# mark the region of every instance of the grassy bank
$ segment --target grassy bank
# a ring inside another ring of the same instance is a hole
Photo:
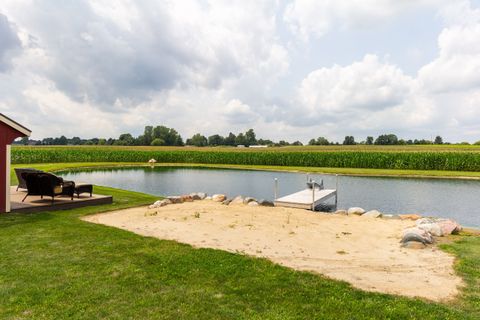
[[[121,147],[108,147],[104,146],[92,147],[16,147],[12,149],[12,164],[38,163],[83,162],[137,162],[146,163],[149,159],[154,158],[160,163],[187,163],[272,166],[299,167],[377,169],[400,170],[420,170],[480,172],[480,148],[460,149],[451,148],[447,150],[435,148],[425,149],[412,148],[408,149],[376,148],[365,147],[354,149],[355,148],[329,147],[324,149],[303,147],[293,148],[267,148],[263,149],[243,148],[203,148]]]
[[[119,229],[83,222],[78,218],[93,213],[150,203],[156,198],[148,195],[95,186],[95,192],[114,195],[114,203],[110,205],[36,214],[9,214],[0,216],[0,246],[2,254],[0,261],[0,319],[62,319],[69,318],[96,319],[100,318],[119,319],[133,318],[140,319],[370,319],[478,319],[480,315],[479,297],[480,293],[478,266],[480,262],[480,237],[463,237],[461,241],[442,245],[458,257],[457,271],[464,277],[467,286],[458,300],[448,304],[444,304],[356,290],[345,283],[331,280],[315,274],[294,271],[265,260],[209,249],[195,249],[190,246],[141,236]]]

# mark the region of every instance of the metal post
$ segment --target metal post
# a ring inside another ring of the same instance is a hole
[[[335,199],[335,208],[337,211],[338,197],[338,174],[336,174],[336,184]]]
[[[315,211],[315,180],[312,181],[312,187],[313,185],[312,190],[312,211]]]
[[[274,178],[274,199],[275,201],[278,197],[278,179],[276,178]]]

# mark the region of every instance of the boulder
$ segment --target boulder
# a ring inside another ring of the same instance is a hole
[[[398,219],[396,220],[400,219],[399,215],[388,214],[384,214],[383,213],[382,218],[387,219]]]
[[[190,198],[191,196],[193,200],[201,200],[201,199],[197,193],[190,193]]]
[[[180,196],[183,202],[193,202],[194,200],[192,196],[188,195],[183,195],[181,196]]]
[[[212,197],[211,196],[207,196],[206,198],[205,196],[205,200],[212,200]]]
[[[227,199],[223,201],[222,204],[225,205],[229,205],[232,201],[232,199]]]
[[[418,228],[426,231],[430,233],[431,235],[440,237],[443,236],[443,231],[439,224],[435,223],[424,223],[419,225],[418,224]]]
[[[248,204],[249,202],[256,201],[256,199],[251,197],[245,197],[243,201],[244,204]]]
[[[431,244],[433,243],[433,239],[430,233],[417,227],[411,227],[413,228],[408,228],[403,231],[403,235],[402,238],[401,243],[404,243],[410,241],[414,241],[421,242],[424,244]]]
[[[348,214],[347,210],[337,210],[333,213],[335,214],[344,215],[348,215]]]
[[[258,203],[260,206],[273,207],[274,205],[275,204],[271,201],[263,199],[262,199],[258,201]]]
[[[250,201],[249,203],[248,201],[248,206],[259,206],[259,203],[256,201]]]
[[[363,214],[362,217],[379,218],[383,217],[382,216],[382,213],[376,210],[372,210],[370,211],[369,211]]]
[[[419,215],[417,214],[400,214],[399,216],[401,220],[414,220],[414,221],[423,218]]]
[[[416,225],[418,226],[422,224],[429,224],[436,223],[436,219],[432,218],[430,218],[424,217],[426,218],[421,218],[417,220],[416,221]]]
[[[422,249],[426,248],[426,244],[422,243],[423,242],[413,241],[407,241],[403,243],[402,243],[401,247],[407,248],[410,249]]]
[[[197,195],[200,199],[200,200],[204,200],[207,196],[207,194],[203,192],[198,192]]]
[[[226,196],[223,194],[215,194],[212,196],[212,200],[216,202],[224,202],[222,201],[226,200]]]
[[[444,235],[456,234],[460,232],[462,228],[456,221],[448,219],[437,219],[436,223],[441,229]]]
[[[147,208],[152,209],[153,209],[162,207],[167,205],[171,203],[171,201],[167,199],[163,199],[165,200],[158,200]]]
[[[348,215],[362,215],[366,212],[365,211],[363,208],[357,207],[352,207],[347,210]]]
[[[182,203],[183,203],[183,200],[181,196],[168,196],[167,199],[171,201],[171,203],[175,204]]]
[[[239,195],[234,198],[232,200],[230,204],[234,205],[243,204],[243,202],[244,200],[242,196]]]
[[[162,200],[162,201],[168,205],[168,204],[172,204],[172,201],[167,198]]]

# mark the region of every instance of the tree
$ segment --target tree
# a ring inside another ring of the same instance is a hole
[[[183,145],[183,141],[181,137],[178,133],[177,131],[172,128],[168,128],[164,126],[158,126],[154,128],[153,127],[153,131],[152,135],[153,139],[158,138],[159,138],[165,141],[165,145],[170,146],[179,146]]]
[[[228,136],[224,139],[224,144],[228,146],[233,146],[235,145],[236,137],[231,131]]]
[[[443,144],[443,140],[441,136],[436,136],[435,141],[434,139],[434,144]]]
[[[255,145],[257,143],[256,136],[253,129],[249,129],[245,134],[245,145],[249,146],[250,145]]]
[[[398,139],[396,135],[392,134],[383,134],[385,135],[381,135],[375,140],[374,144],[377,145],[394,145],[398,144]]]
[[[153,126],[145,126],[144,130],[143,139],[143,145],[151,145],[152,142],[154,138],[153,135]]]
[[[208,145],[213,146],[219,146],[224,144],[224,138],[217,134],[208,137]]]
[[[125,145],[129,146],[134,145],[135,138],[134,140],[133,136],[129,133],[125,133],[120,135],[118,141],[117,139],[117,144],[120,145]]]
[[[20,141],[20,144],[27,145],[28,145],[29,139],[28,137],[22,137]]]
[[[343,142],[343,145],[354,145],[356,144],[353,136],[345,136],[345,138]]]
[[[155,138],[155,140],[154,138],[150,144],[152,146],[161,146],[165,145],[165,141],[163,139],[159,138]]]
[[[246,145],[246,139],[243,133],[239,133],[235,139],[235,145]]]
[[[294,146],[303,146],[303,143],[299,141],[296,141],[291,144]]]
[[[316,145],[328,145],[331,143],[328,141],[329,140],[323,137],[318,137],[316,141]]]
[[[187,145],[191,145],[199,147],[207,146],[208,142],[207,138],[199,133],[197,133],[191,138],[187,140]]]
[[[371,136],[367,136],[366,143],[368,145],[372,145],[374,141],[374,138]]]
[[[316,145],[316,140],[315,139],[311,139],[308,143],[308,145]]]

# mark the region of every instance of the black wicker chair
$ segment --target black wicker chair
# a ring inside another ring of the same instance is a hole
[[[18,182],[17,189],[16,188],[17,192],[19,188],[23,189],[27,189],[26,181],[25,180],[22,175],[24,173],[39,173],[43,172],[43,171],[31,168],[15,168],[14,170],[17,177]]]
[[[72,181],[65,181],[60,177],[57,176],[50,173],[38,172],[25,172],[21,174],[23,178],[26,182],[27,190],[27,194],[22,201],[23,202],[30,195],[34,195],[41,196],[42,200],[44,196],[48,196],[52,197],[52,205],[54,202],[55,196],[65,195],[70,196],[72,201],[75,191],[75,183]]]

